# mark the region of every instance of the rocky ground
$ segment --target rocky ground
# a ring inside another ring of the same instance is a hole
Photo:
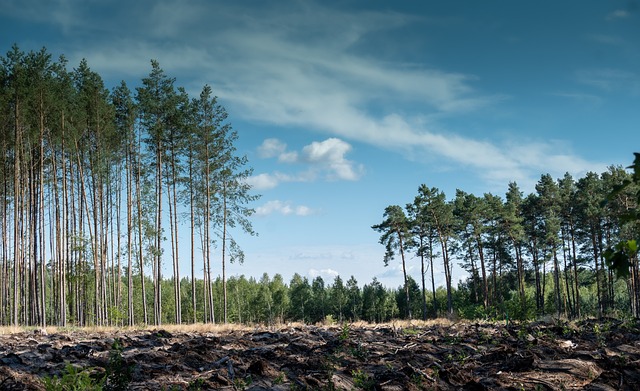
[[[537,322],[523,324],[442,322],[419,324],[304,326],[297,325],[269,328],[186,331],[178,329],[134,330],[102,332],[77,331],[59,331],[44,333],[37,330],[0,335],[0,390],[45,390],[45,383],[59,390],[74,383],[80,389],[191,390],[227,389],[232,390],[450,390],[640,390],[640,322],[600,319],[572,323],[563,321]]]

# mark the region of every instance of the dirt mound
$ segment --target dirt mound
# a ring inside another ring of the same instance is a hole
[[[159,390],[206,390],[210,389],[279,390],[335,389],[400,390],[640,390],[640,347],[638,323],[604,319],[596,321],[516,324],[467,323],[393,326],[389,325],[367,326],[305,326],[209,332],[185,332],[161,330],[142,331],[33,333],[29,332],[0,335],[0,390],[44,390],[44,379],[65,379],[82,374],[94,385],[107,378],[104,389]],[[122,378],[124,368],[127,373],[126,382],[114,382],[114,376]]]

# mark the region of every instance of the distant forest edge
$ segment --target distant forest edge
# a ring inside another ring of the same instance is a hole
[[[534,193],[525,196],[513,182],[504,198],[487,193],[481,197],[459,190],[451,201],[439,189],[421,185],[413,203],[386,207],[381,223],[373,226],[387,250],[383,260],[369,260],[387,264],[394,258],[402,262],[405,284],[396,288],[384,287],[376,278],[361,287],[353,276],[345,282],[340,276],[327,284],[320,276],[311,280],[296,273],[287,284],[281,275],[264,273],[263,278],[226,277],[226,262],[242,262],[244,256],[233,235],[240,230],[252,234],[250,203],[258,198],[245,181],[252,173],[245,156],[238,156],[234,145],[238,137],[209,86],[193,99],[152,60],[150,71],[133,93],[124,81],[110,92],[85,60],[70,71],[64,56],[55,61],[46,49],[25,53],[15,46],[0,61],[1,188],[0,325],[22,326],[128,326],[148,324],[207,322],[270,323],[293,321],[388,321],[394,318],[444,317],[529,319],[546,314],[574,317],[609,314],[639,317],[640,279],[634,238],[640,237],[637,216],[640,193],[640,174],[611,166],[604,174],[588,173],[582,178],[541,176]],[[454,287],[451,278],[454,263],[467,270],[469,277]],[[188,253],[180,251],[178,228],[190,230]],[[445,271],[445,287],[435,287],[435,268]],[[190,276],[181,276],[178,259],[190,260]],[[409,262],[420,265],[418,277],[407,275]],[[162,275],[166,265],[172,272],[170,276]]]

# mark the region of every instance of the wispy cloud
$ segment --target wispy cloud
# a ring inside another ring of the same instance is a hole
[[[290,175],[279,172],[275,172],[273,173],[263,173],[252,176],[246,179],[246,181],[253,189],[258,190],[267,190],[275,188],[282,183],[291,182],[305,182],[311,179],[301,174],[297,176]]]
[[[592,94],[585,93],[579,92],[557,92],[550,95],[552,95],[572,100],[578,103],[583,103],[593,105],[599,105],[603,103],[603,99],[596,95]]]
[[[615,10],[608,14],[605,18],[608,21],[613,21],[621,19],[626,19],[630,17],[631,15],[629,11],[619,9]]]
[[[162,67],[196,93],[203,84],[210,84],[233,115],[256,123],[313,130],[331,137],[299,151],[282,150],[283,144],[264,145],[263,154],[270,154],[282,163],[305,163],[324,167],[325,178],[356,180],[362,173],[359,167],[345,158],[350,149],[348,142],[361,142],[402,153],[413,151],[417,155],[431,156],[445,164],[461,166],[490,181],[530,179],[533,166],[549,172],[549,161],[565,159],[588,165],[584,160],[555,149],[553,143],[540,144],[532,155],[537,161],[525,161],[502,144],[475,137],[433,127],[424,118],[439,119],[472,113],[505,100],[501,93],[486,93],[475,88],[478,76],[427,65],[377,57],[373,54],[380,42],[371,39],[383,30],[391,31],[424,22],[420,18],[395,12],[356,10],[330,6],[320,2],[299,2],[261,6],[255,4],[165,0],[161,2],[142,0],[131,6],[119,5],[128,12],[117,11],[117,4],[108,10],[118,16],[118,24],[110,18],[92,18],[79,0],[65,0],[53,5],[54,11],[63,12],[71,5],[76,11],[75,18],[92,27],[92,44],[87,46],[82,34],[67,34],[70,52],[65,52],[72,63],[85,56],[100,74],[121,78],[128,75],[140,77],[151,58],[158,59]],[[625,86],[635,92],[640,91],[638,75],[620,72],[600,71],[582,75],[584,82],[603,89]],[[285,182],[314,180],[317,170],[295,174],[263,173],[250,179],[257,189],[269,189]],[[608,16],[611,20],[629,18],[628,11],[616,10]],[[53,22],[61,26],[69,23],[61,19]],[[408,111],[405,107],[418,107]]]
[[[257,149],[258,155],[263,158],[275,158],[282,163],[299,163],[305,166],[304,170],[295,174],[284,174],[280,172],[268,173],[262,173],[248,178],[247,182],[258,190],[265,190],[274,188],[281,183],[290,182],[309,182],[321,177],[327,180],[346,180],[351,181],[358,180],[364,171],[363,167],[345,157],[352,150],[351,144],[333,137],[323,141],[315,141],[303,147],[301,152],[287,150],[287,144],[277,139],[271,138],[265,140]]]
[[[595,87],[605,92],[622,91],[636,95],[640,93],[640,74],[630,71],[620,69],[608,68],[603,69],[592,69],[579,71],[577,75],[578,81],[583,84]]]
[[[620,46],[626,43],[625,40],[618,36],[613,35],[601,34],[592,34],[588,36],[588,40],[601,44],[615,46]]]
[[[298,216],[308,216],[314,213],[313,209],[307,206],[301,205],[294,205],[290,202],[277,200],[272,200],[260,206],[255,208],[256,216],[265,216],[273,214],[279,214],[287,216],[289,215]]]

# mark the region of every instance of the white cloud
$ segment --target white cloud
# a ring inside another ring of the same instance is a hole
[[[258,148],[258,156],[265,158],[277,157],[280,163],[304,163],[309,166],[307,170],[293,175],[289,175],[276,172],[272,174],[264,173],[250,177],[247,181],[253,187],[258,190],[265,190],[274,188],[284,182],[306,182],[314,180],[319,176],[323,176],[326,180],[347,180],[351,181],[358,180],[362,174],[364,168],[347,159],[346,154],[351,151],[352,147],[349,143],[333,137],[323,141],[316,141],[302,148],[301,153],[287,150],[287,144],[277,139],[272,138],[264,140]]]
[[[272,189],[278,186],[282,183],[297,182],[310,182],[316,179],[316,174],[311,170],[307,170],[293,175],[285,174],[280,172],[268,173],[263,173],[249,177],[245,180],[254,190],[267,190]]]
[[[270,138],[264,140],[262,144],[258,148],[258,153],[260,157],[265,158],[270,158],[278,156],[282,154],[286,150],[287,146],[284,142],[274,138]]]
[[[630,17],[631,15],[628,11],[619,9],[612,12],[607,15],[605,19],[608,21],[611,21],[621,19],[626,19]]]
[[[330,283],[339,275],[339,272],[329,268],[317,270],[318,269],[311,268],[308,272],[309,276],[313,278],[320,277],[322,277],[324,281],[325,279],[325,284]]]
[[[256,190],[266,190],[271,189],[277,187],[280,183],[289,181],[290,177],[284,174],[278,173],[271,174],[267,173],[263,173],[249,177],[246,181],[249,185]]]
[[[360,177],[362,169],[357,169],[352,161],[346,160],[345,155],[352,149],[351,145],[337,138],[331,138],[321,142],[314,142],[304,147],[302,151],[305,159],[310,163],[317,164],[328,169],[330,173],[330,177],[334,177],[343,180],[356,180]]]
[[[277,213],[286,216],[290,215],[301,216],[308,216],[314,213],[314,212],[310,207],[302,205],[293,205],[287,201],[273,200],[269,201],[263,205],[255,208],[256,214],[258,216],[265,216]]]
[[[444,163],[464,166],[490,181],[517,180],[531,177],[533,166],[548,172],[552,160],[570,160],[587,165],[584,160],[558,152],[551,143],[537,147],[548,154],[532,153],[539,161],[525,161],[500,144],[444,131],[425,125],[424,118],[441,118],[471,112],[503,100],[504,96],[479,92],[474,87],[475,75],[376,57],[362,49],[376,45],[370,38],[385,30],[408,27],[419,18],[395,12],[377,12],[330,7],[320,2],[301,2],[262,7],[233,3],[186,2],[177,6],[175,0],[166,0],[160,3],[146,0],[118,12],[119,24],[107,18],[91,19],[77,6],[78,18],[99,33],[88,36],[93,40],[90,46],[80,41],[85,34],[76,34],[66,45],[74,50],[64,52],[73,64],[83,57],[101,74],[142,76],[151,58],[158,59],[164,70],[197,92],[207,82],[233,114],[258,123],[319,131],[341,141],[311,145],[299,152],[286,150],[286,146],[274,140],[262,145],[264,156],[277,157],[280,163],[315,162],[314,169],[298,174],[269,173],[257,175],[248,180],[260,189],[273,188],[284,182],[311,180],[321,175],[329,179],[355,180],[362,174],[362,168],[347,159],[343,143],[357,141],[403,153],[411,150],[416,155],[430,156]],[[635,93],[640,92],[640,80],[636,74],[608,70],[582,74],[583,82],[602,89],[625,88]],[[619,19],[629,17],[628,11],[616,10],[608,18]],[[418,106],[417,115],[405,112],[407,106]],[[384,109],[374,112],[368,109],[373,105]]]

